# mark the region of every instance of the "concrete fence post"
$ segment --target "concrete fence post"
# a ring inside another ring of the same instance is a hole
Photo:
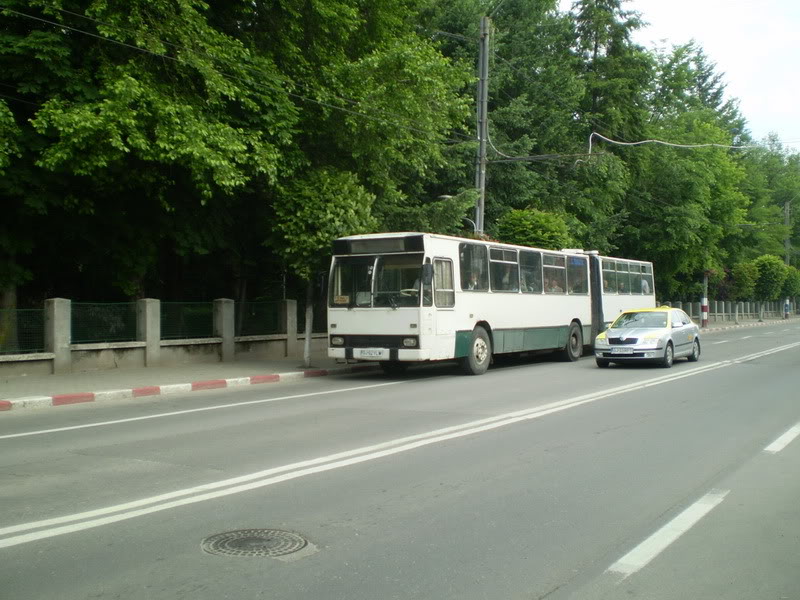
[[[71,373],[71,300],[60,298],[45,299],[45,350],[54,354],[53,365],[53,374]]]
[[[233,362],[235,358],[235,343],[234,336],[235,332],[234,301],[231,299],[215,299],[213,302],[213,326],[214,336],[222,338],[221,359],[222,362]]]
[[[298,325],[297,318],[297,301],[292,299],[288,299],[282,301],[282,316],[286,334],[286,357],[294,357],[298,356],[298,346],[297,329]]]
[[[136,312],[137,314],[137,341],[141,341],[145,342],[145,348],[144,363],[146,367],[158,366],[160,362],[161,322],[160,311],[160,300],[156,299],[146,298],[137,300]]]

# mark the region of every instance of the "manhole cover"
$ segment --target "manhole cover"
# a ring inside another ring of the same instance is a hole
[[[280,530],[266,529],[246,529],[217,534],[204,539],[201,546],[204,551],[212,554],[245,557],[279,557],[296,552],[304,548],[308,542],[302,537],[294,533]]]

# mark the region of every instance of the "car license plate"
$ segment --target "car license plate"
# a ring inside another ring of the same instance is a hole
[[[354,353],[357,358],[370,359],[389,359],[389,350],[380,348],[363,348],[359,349],[355,349]]]
[[[634,350],[633,348],[629,347],[615,347],[611,349],[613,355],[614,354],[633,354]]]

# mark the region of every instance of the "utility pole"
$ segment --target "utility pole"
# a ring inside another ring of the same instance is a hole
[[[790,264],[791,253],[790,240],[791,236],[790,225],[790,215],[791,199],[787,199],[784,204],[784,223],[787,229],[786,237],[784,241],[785,251],[785,264],[788,265]]]
[[[488,16],[481,17],[479,49],[479,75],[477,101],[477,133],[479,144],[476,160],[476,169],[475,186],[478,192],[478,196],[476,200],[475,216],[476,232],[482,233],[484,229],[484,222],[486,175],[486,149],[488,134],[488,98],[489,42],[490,20]]]

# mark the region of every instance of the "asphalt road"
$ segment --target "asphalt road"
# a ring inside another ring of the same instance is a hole
[[[571,365],[542,358],[501,362],[482,377],[467,377],[448,364],[417,369],[398,381],[371,374],[305,380],[272,388],[195,392],[191,396],[5,415],[0,419],[0,598],[62,600],[92,598],[449,599],[800,598],[800,440],[800,325],[777,325],[707,335],[699,363],[678,360],[672,369],[629,367],[598,370],[590,357]],[[304,550],[281,558],[212,555],[200,548],[207,536],[242,529],[276,529],[296,533],[309,541]]]

